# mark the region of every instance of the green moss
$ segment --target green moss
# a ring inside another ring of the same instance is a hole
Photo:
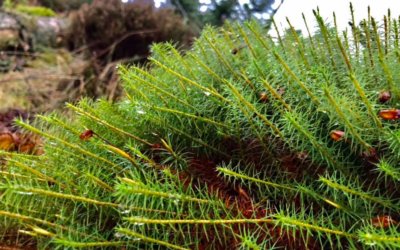
[[[2,5],[3,8],[9,9],[13,7],[13,3],[12,0],[4,0],[3,4]]]
[[[19,12],[27,14],[32,16],[45,17],[53,17],[57,14],[54,11],[48,8],[39,6],[31,6],[18,4],[15,8],[16,11]]]
[[[83,247],[101,249],[123,246],[128,249],[268,249],[275,248],[298,249],[400,249],[400,234],[397,221],[400,216],[400,132],[400,76],[398,19],[386,20],[386,25],[378,26],[373,18],[367,18],[366,25],[354,26],[352,34],[343,34],[325,24],[322,17],[315,13],[321,31],[314,36],[303,36],[292,29],[274,40],[259,23],[227,24],[221,29],[206,28],[190,50],[182,53],[170,44],[157,44],[152,47],[152,58],[146,67],[119,67],[127,96],[116,103],[84,99],[77,105],[66,105],[78,115],[71,118],[56,114],[40,117],[34,126],[18,121],[20,126],[43,137],[45,155],[29,156],[3,153],[8,159],[0,184],[0,216],[4,216],[4,228],[13,227],[38,239],[38,249]]]

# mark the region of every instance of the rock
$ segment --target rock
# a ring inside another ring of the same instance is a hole
[[[60,46],[63,41],[62,37],[65,30],[69,24],[68,19],[61,18],[55,17],[36,17],[36,29],[34,35],[36,43],[43,46],[56,47]]]
[[[70,24],[69,19],[68,18],[50,17],[44,17],[30,16],[25,14],[21,14],[17,12],[8,12],[0,9],[0,50],[7,50],[11,48],[15,49],[16,48],[21,49],[24,51],[31,51],[39,47],[59,47],[63,42],[63,34]]]
[[[0,29],[11,29],[18,30],[20,27],[20,25],[17,19],[11,14],[6,12],[0,11]]]
[[[20,39],[19,34],[19,32],[21,28],[21,26],[16,18],[12,15],[8,13],[0,11],[0,50],[3,50],[9,47],[17,47],[19,44]]]

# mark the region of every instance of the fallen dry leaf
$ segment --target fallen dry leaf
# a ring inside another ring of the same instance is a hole
[[[10,151],[11,150],[15,147],[15,142],[14,137],[11,133],[7,132],[3,132],[5,133],[0,133],[0,150]]]

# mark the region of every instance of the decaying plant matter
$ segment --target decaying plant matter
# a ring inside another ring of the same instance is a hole
[[[40,138],[36,135],[29,133],[21,133],[18,128],[13,124],[13,120],[18,118],[20,119],[27,120],[33,116],[29,117],[28,113],[21,110],[16,109],[12,109],[5,112],[0,113],[0,150],[12,152],[14,151],[22,153],[35,154],[42,154],[41,146],[41,142]]]
[[[19,122],[20,126],[45,138],[44,154],[37,157],[5,153],[7,174],[2,175],[0,212],[1,230],[31,236],[38,248],[88,248],[105,249],[122,247],[128,249],[267,249],[282,247],[289,249],[396,249],[400,247],[399,214],[400,145],[399,22],[388,14],[380,25],[370,16],[360,25],[354,25],[349,32],[341,33],[325,24],[321,16],[314,12],[321,31],[314,36],[302,37],[294,29],[274,40],[256,23],[241,25],[228,24],[220,30],[206,28],[191,50],[183,55],[170,44],[153,45],[150,67],[144,69],[139,67],[119,68],[127,96],[115,105],[103,100],[95,102],[83,99],[78,106],[67,105],[79,115],[71,121],[56,114],[41,116],[35,125]]]
[[[182,47],[188,47],[191,39],[195,34],[190,31],[190,27],[184,23],[181,17],[176,14],[170,9],[156,9],[153,5],[137,2],[127,3],[123,3],[119,0],[96,0],[89,4],[84,4],[78,11],[71,13],[71,24],[65,35],[65,45],[71,50],[78,51],[84,54],[86,59],[90,62],[85,70],[84,81],[84,89],[87,96],[98,97],[106,95],[111,99],[114,99],[120,95],[121,91],[119,87],[117,73],[115,69],[116,65],[123,63],[127,64],[132,63],[145,63],[150,53],[150,47],[152,43],[170,41],[174,41]]]
[[[170,9],[156,9],[154,6],[141,3],[133,3],[125,4],[118,0],[96,0],[91,4],[86,4],[81,7],[79,11],[73,13],[71,19],[72,24],[66,35],[68,46],[74,49],[80,49],[87,52],[90,55],[102,60],[102,63],[135,57],[133,60],[142,61],[149,55],[149,46],[152,43],[166,41],[176,41],[182,45],[186,45],[193,34],[190,33],[188,26],[184,24],[183,20]]]

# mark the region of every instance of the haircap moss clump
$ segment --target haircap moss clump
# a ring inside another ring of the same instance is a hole
[[[400,219],[400,88],[399,21],[388,14],[380,24],[370,16],[359,25],[353,25],[349,32],[338,32],[336,26],[327,26],[316,10],[319,32],[312,36],[300,36],[293,27],[276,40],[267,35],[267,31],[257,23],[250,22],[243,25],[227,24],[221,29],[206,28],[191,50],[182,54],[170,44],[154,44],[149,68],[121,67],[120,72],[126,92],[125,100],[113,104],[103,100],[95,101],[83,100],[77,105],[66,105],[78,115],[69,119],[56,114],[40,117],[34,126],[18,120],[20,126],[46,139],[43,155],[35,156],[5,153],[0,185],[1,197],[0,203],[1,229],[5,236],[30,237],[39,248],[66,249],[84,248],[109,249],[122,247],[128,249],[269,249],[274,248],[303,249],[396,249],[400,247],[399,223]]]

